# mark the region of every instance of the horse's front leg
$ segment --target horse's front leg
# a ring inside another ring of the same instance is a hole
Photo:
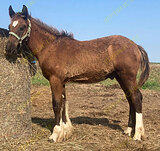
[[[53,132],[49,139],[52,141],[56,142],[60,142],[66,139],[67,135],[69,131],[68,132],[69,127],[66,114],[66,107],[65,94],[64,87],[60,79],[54,76],[51,79],[50,77],[50,82],[52,94],[52,100],[53,108],[55,116],[55,126],[53,130]]]
[[[62,118],[63,123],[64,127],[64,138],[67,139],[71,136],[73,127],[72,126],[68,113],[68,101],[66,100],[65,85],[63,85],[62,98],[63,105]]]
[[[53,75],[50,79],[50,83],[52,94],[52,101],[53,109],[55,116],[55,128],[54,126],[53,132],[49,139],[55,142],[58,142],[63,140],[64,130],[62,120],[62,94],[63,86],[59,78],[58,78],[54,76]]]

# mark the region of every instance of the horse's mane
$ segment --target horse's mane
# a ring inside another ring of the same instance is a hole
[[[40,26],[41,29],[45,30],[45,31],[50,33],[51,34],[52,34],[58,38],[64,37],[68,37],[69,38],[74,39],[73,33],[68,33],[68,32],[63,30],[61,31],[60,31],[57,29],[53,27],[46,24],[40,20],[38,19],[34,19],[36,18],[31,17],[31,15],[28,16],[29,19],[33,19],[36,24]],[[16,17],[21,17],[22,13],[21,12],[17,12],[15,16]]]
[[[51,26],[49,26],[40,20],[38,19],[32,18],[37,25],[41,27],[40,28],[46,31],[51,34],[52,34],[58,38],[61,37],[68,37],[72,39],[74,39],[74,37],[72,33],[68,33],[68,32],[63,30],[61,31],[60,31],[57,29]]]

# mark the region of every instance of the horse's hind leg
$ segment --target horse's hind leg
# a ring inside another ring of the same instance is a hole
[[[144,129],[142,114],[142,95],[139,89],[136,89],[134,92],[133,96],[132,94],[132,99],[137,101],[134,101],[134,105],[136,110],[136,122],[135,131],[134,140],[139,140],[144,139],[145,132]]]
[[[129,113],[128,128],[123,132],[126,134],[130,136],[131,136],[132,131],[135,127],[135,110],[134,106],[132,102],[131,96],[129,92],[129,90],[125,84],[125,83],[122,78],[118,75],[117,74],[116,78],[124,92],[129,104]]]
[[[133,104],[131,100],[131,96],[127,96],[128,93],[126,93],[126,97],[128,101],[129,105],[129,113],[128,128],[123,132],[129,136],[131,136],[131,135],[135,128],[135,120],[136,122],[135,115],[135,109]]]
[[[119,83],[121,86],[126,95],[126,97],[129,103],[130,109],[129,114],[128,127],[126,131],[124,132],[130,136],[133,129],[135,129],[135,133],[134,138],[136,140],[141,140],[141,139],[144,135],[144,129],[142,115],[142,95],[138,88],[138,87],[136,83],[136,76],[130,76],[132,75],[131,73],[129,77],[128,75],[117,74],[116,78]]]

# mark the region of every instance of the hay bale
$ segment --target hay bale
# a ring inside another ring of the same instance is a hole
[[[9,31],[6,29],[0,28],[0,37],[8,37],[9,35]]]
[[[19,138],[22,139],[27,137],[25,136],[30,136],[31,134],[31,120],[30,99],[30,76],[29,71],[28,64],[23,62],[20,60],[15,63],[11,63],[7,60],[6,59],[4,54],[4,50],[7,40],[7,38],[0,38],[0,144],[2,141]]]

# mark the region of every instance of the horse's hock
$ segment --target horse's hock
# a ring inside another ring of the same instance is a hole
[[[20,62],[18,63],[10,63],[4,56],[4,49],[6,44],[7,38],[1,38],[0,36],[0,145],[2,141],[3,141],[11,139],[22,139],[27,137],[25,136],[30,136],[31,134],[31,120],[30,101],[29,103],[30,97],[30,79],[28,65],[25,63]]]

